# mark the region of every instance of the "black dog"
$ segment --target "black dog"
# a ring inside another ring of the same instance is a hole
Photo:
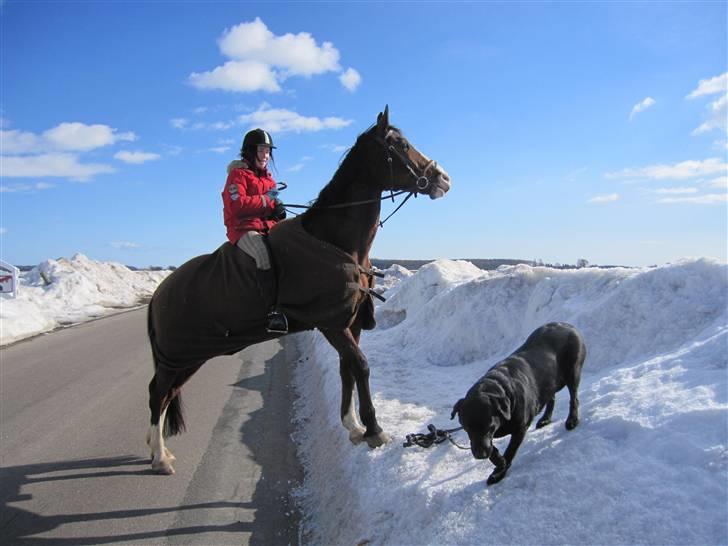
[[[489,459],[496,467],[487,480],[488,485],[496,483],[504,478],[520,445],[533,419],[546,406],[545,411],[535,427],[540,428],[550,423],[555,403],[555,394],[566,385],[570,395],[570,409],[565,425],[567,430],[573,430],[578,424],[578,389],[582,367],[586,354],[586,348],[580,335],[574,327],[565,323],[549,323],[540,327],[531,334],[523,345],[508,357],[495,365],[454,405],[451,420],[458,413],[460,422],[470,439],[472,455],[477,459]],[[502,457],[492,442],[494,437],[498,438],[511,434],[511,440]]]

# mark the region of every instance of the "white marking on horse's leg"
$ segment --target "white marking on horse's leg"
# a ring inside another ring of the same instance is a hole
[[[366,428],[362,424],[356,411],[356,405],[354,401],[355,399],[356,393],[355,389],[352,389],[351,401],[347,410],[342,419],[342,424],[349,432],[349,438],[352,443],[357,444],[361,443]]]
[[[152,470],[158,473],[167,475],[174,474],[174,469],[171,464],[174,459],[164,445],[163,430],[163,426],[166,415],[166,409],[162,413],[159,421],[157,425],[152,425],[148,433],[148,442],[152,452]]]
[[[372,448],[376,448],[386,444],[391,441],[391,436],[385,432],[381,432],[377,435],[369,436],[364,438],[371,449]]]

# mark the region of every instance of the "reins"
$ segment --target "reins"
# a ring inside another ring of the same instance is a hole
[[[452,429],[437,429],[433,424],[429,424],[427,427],[430,432],[429,434],[416,433],[416,434],[407,434],[403,447],[409,447],[415,445],[424,448],[428,448],[448,440],[456,447],[463,450],[468,450],[471,448],[462,446],[457,443],[451,438],[451,433],[464,429],[460,427]]]
[[[386,139],[375,135],[374,140],[384,147],[386,155],[386,159],[389,169],[391,182],[394,182],[393,162],[392,153],[401,161],[406,169],[415,180],[416,189],[424,191],[430,186],[430,180],[426,175],[431,169],[437,165],[435,161],[431,160],[424,169],[423,174],[418,175],[414,170],[412,162],[407,156],[402,154],[395,146],[386,141]],[[325,206],[305,205],[284,203],[283,206],[287,209],[303,209],[308,210],[313,208],[322,209],[334,209],[351,207],[380,202],[390,198],[394,203],[394,198],[403,194],[408,193],[402,202],[397,206],[395,210],[384,219],[379,222],[379,226],[383,227],[384,223],[390,219],[413,195],[417,198],[417,192],[409,190],[400,190],[396,191],[390,190],[390,195],[373,199],[343,203]],[[292,211],[287,211],[294,214],[296,213]]]

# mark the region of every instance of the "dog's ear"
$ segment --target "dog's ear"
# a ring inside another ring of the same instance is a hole
[[[462,397],[461,399],[457,401],[453,407],[451,414],[451,420],[455,418],[455,416],[459,411],[460,407],[464,400]]]
[[[496,403],[498,410],[503,418],[507,421],[510,421],[511,417],[511,402],[510,397],[504,395],[496,397]]]

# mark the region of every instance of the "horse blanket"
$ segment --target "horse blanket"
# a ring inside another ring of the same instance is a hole
[[[275,337],[265,331],[267,306],[257,288],[255,260],[227,241],[212,253],[191,259],[170,274],[157,288],[149,305],[149,331],[152,348],[158,361],[173,368],[198,366],[214,356],[234,353],[249,345]],[[340,249],[308,234],[297,217],[277,224],[269,233],[269,241],[278,275],[278,308],[286,314],[293,329],[344,329],[352,323],[368,285],[360,267],[351,256]]]

